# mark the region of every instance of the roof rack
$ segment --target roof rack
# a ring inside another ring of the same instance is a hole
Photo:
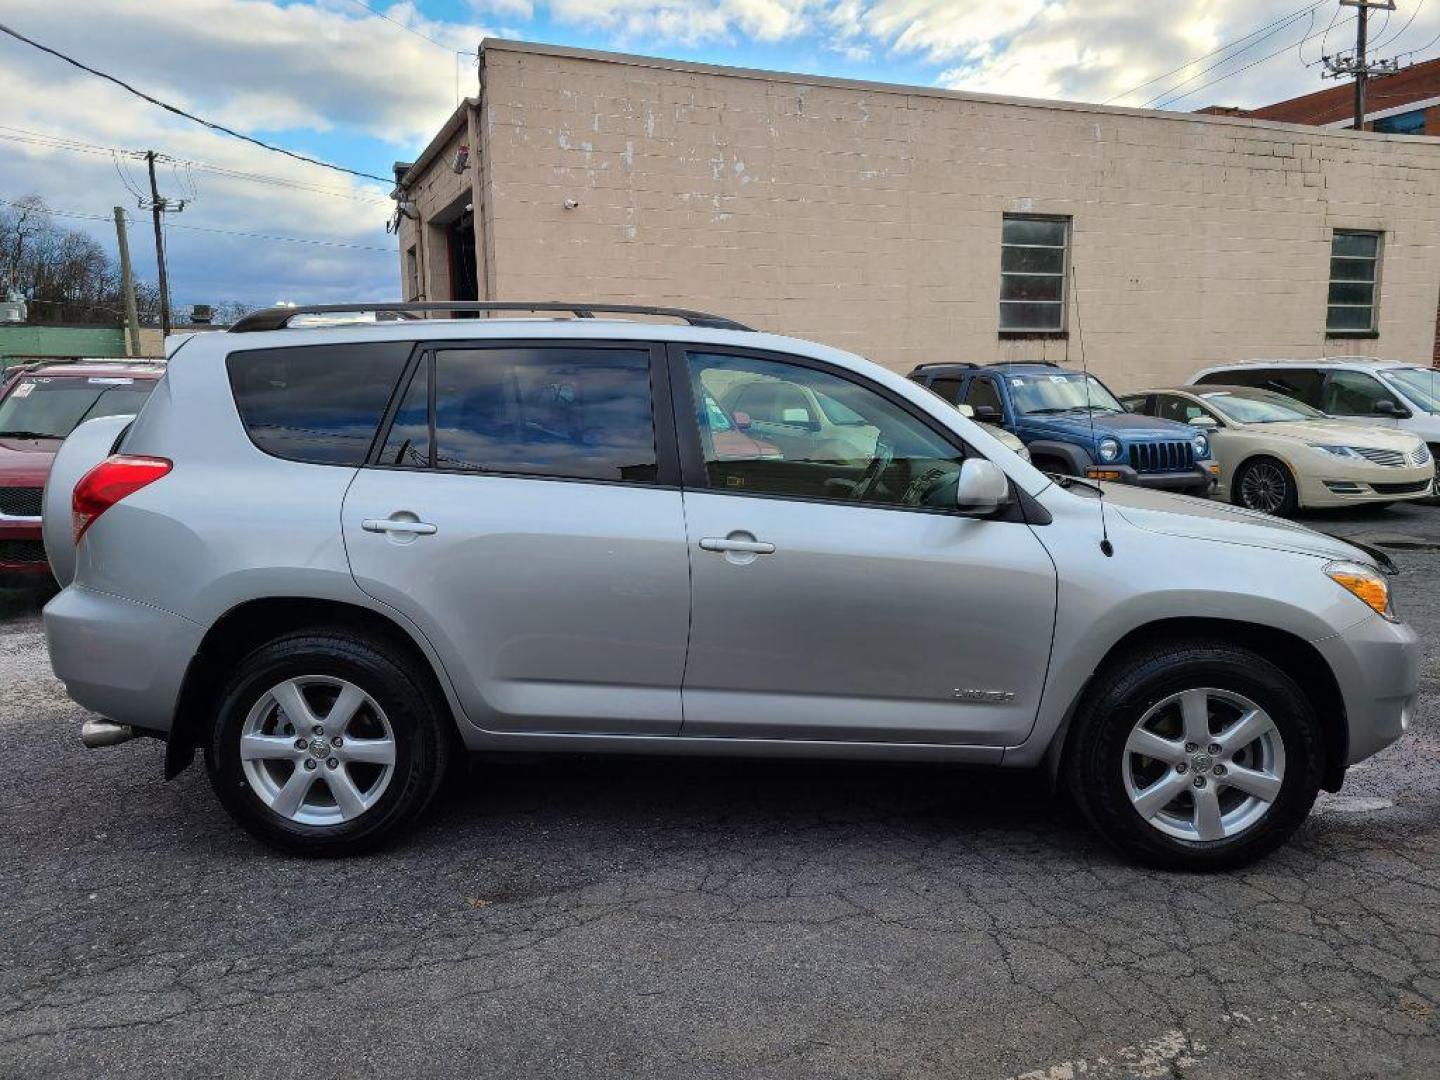
[[[378,316],[389,315],[393,318],[408,319],[429,312],[564,312],[578,319],[594,318],[596,312],[651,315],[675,318],[695,327],[753,332],[752,328],[726,318],[689,309],[640,305],[599,303],[573,303],[553,301],[429,301],[425,302],[383,302],[305,305],[268,308],[245,315],[229,328],[230,334],[285,329],[293,318],[303,315],[373,312]]]
[[[1061,365],[1051,361],[1039,360],[1033,361],[1008,360],[991,362],[984,366],[989,367],[1032,366],[1050,367],[1059,369]]]
[[[974,369],[982,366],[973,362],[963,361],[939,361],[918,364],[911,370],[914,372],[937,368],[953,368]]]

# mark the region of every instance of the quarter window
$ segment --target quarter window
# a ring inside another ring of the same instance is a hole
[[[1065,317],[1070,219],[1063,218],[1005,215],[1003,219],[999,326],[1001,333],[1056,332],[1065,329]]]
[[[658,475],[648,350],[543,347],[442,350],[434,357],[434,462],[440,469],[569,478],[654,483]]]
[[[720,403],[722,416],[745,420],[743,427],[714,424],[710,408],[697,409],[708,481],[711,488],[738,493],[897,506],[937,506],[954,505],[954,488],[964,453],[939,434],[881,394],[856,382],[802,365],[744,356],[696,353],[687,358],[695,401]],[[767,409],[752,411],[761,402]]]
[[[409,341],[246,350],[228,355],[227,370],[240,418],[249,436],[262,451],[284,459],[321,464],[358,466],[364,461],[393,392],[414,346]]]
[[[1326,330],[1337,335],[1374,332],[1377,328],[1378,284],[1381,244],[1381,234],[1376,232],[1337,231],[1333,234]]]
[[[930,389],[951,404],[955,404],[959,401],[962,381],[959,377],[951,376],[941,376],[933,379],[929,384]]]
[[[430,358],[426,357],[415,371],[405,395],[392,423],[380,457],[380,463],[384,465],[407,467],[426,467],[432,464],[429,416]]]

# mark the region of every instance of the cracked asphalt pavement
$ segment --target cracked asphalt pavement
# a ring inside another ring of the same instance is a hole
[[[199,767],[165,784],[160,743],[144,741],[87,752],[77,738],[82,716],[50,674],[34,595],[5,594],[0,612],[0,1076],[902,1077],[1371,1077],[1440,1076],[1440,506],[1307,519],[1314,526],[1394,545],[1401,610],[1429,643],[1416,725],[1401,742],[1355,770],[1284,850],[1242,873],[1200,877],[1139,869],[1120,860],[1029,776],[894,765],[561,757],[477,762],[428,823],[396,847],[369,858],[324,862],[278,857],[254,843],[222,814]]]

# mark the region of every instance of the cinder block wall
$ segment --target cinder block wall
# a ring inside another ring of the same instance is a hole
[[[767,329],[850,348],[901,371],[923,361],[1050,358],[1079,366],[1081,342],[1090,367],[1123,389],[1177,382],[1204,363],[1231,358],[1367,353],[1428,362],[1434,352],[1440,282],[1440,143],[1403,137],[1349,134],[1223,118],[1178,116],[1057,103],[1034,103],[776,75],[492,41],[484,49],[481,107],[487,242],[496,297],[577,297],[706,307]],[[1066,339],[1008,340],[997,335],[1001,220],[1004,212],[1072,215],[1072,302]],[[1324,328],[1331,230],[1338,227],[1385,231],[1379,339],[1327,340]]]

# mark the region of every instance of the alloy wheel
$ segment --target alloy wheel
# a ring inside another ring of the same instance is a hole
[[[1196,688],[1173,694],[1151,706],[1135,724],[1126,742],[1122,769],[1125,790],[1136,811],[1148,825],[1172,837],[1192,841],[1214,841],[1230,838],[1253,826],[1270,811],[1284,784],[1285,754],[1281,734],[1267,711],[1242,694],[1215,688]]]
[[[1246,508],[1272,514],[1281,509],[1289,495],[1289,481],[1281,468],[1268,462],[1262,461],[1253,464],[1248,467],[1241,481],[1241,499]]]
[[[388,718],[373,698],[358,686],[339,677],[305,676],[285,680],[263,693],[249,711],[240,731],[239,748],[242,768],[249,785],[262,802],[279,816],[303,825],[334,825],[355,819],[375,805],[390,784],[396,764],[396,740]]]

